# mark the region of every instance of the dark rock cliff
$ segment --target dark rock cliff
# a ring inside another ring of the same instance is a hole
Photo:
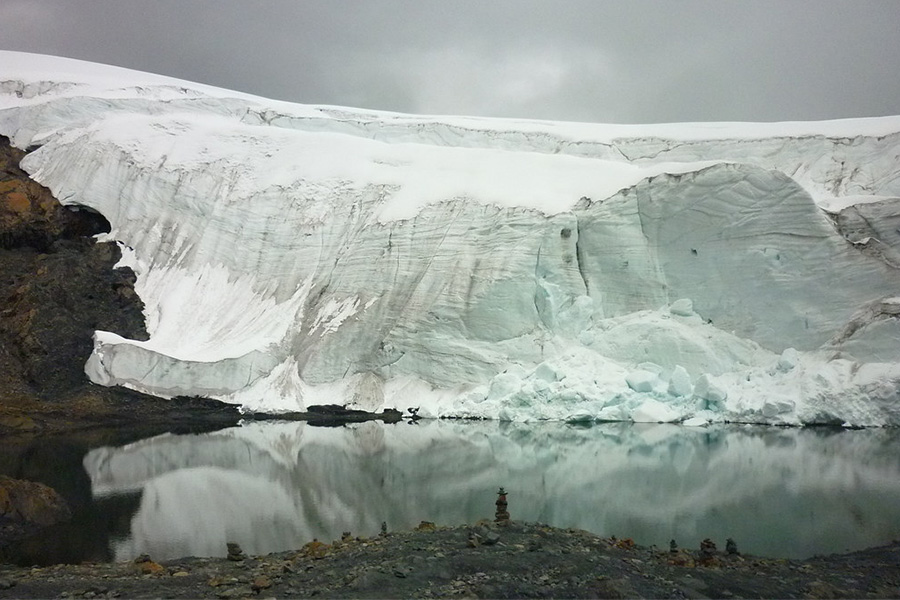
[[[47,189],[31,180],[18,166],[25,153],[10,146],[8,138],[0,141],[0,314],[0,339],[4,347],[4,371],[17,385],[47,401],[61,401],[87,382],[82,367],[91,351],[93,330],[109,330],[131,338],[146,339],[142,313],[143,304],[133,290],[134,273],[128,268],[113,269],[121,254],[114,243],[97,243],[91,236],[110,229],[102,215],[84,210],[74,210],[61,206]]]
[[[106,218],[94,212],[63,207],[47,189],[30,179],[18,165],[26,153],[11,146],[7,138],[0,137],[0,431],[65,427],[66,423],[85,419],[110,424],[120,421],[139,421],[147,417],[174,418],[190,413],[218,412],[230,419],[237,417],[234,408],[199,399],[175,404],[122,389],[105,388],[91,384],[82,370],[92,348],[92,334],[97,329],[111,331],[133,339],[146,339],[141,301],[133,289],[134,273],[128,268],[113,269],[121,254],[115,243],[97,243],[94,234],[110,230]]]

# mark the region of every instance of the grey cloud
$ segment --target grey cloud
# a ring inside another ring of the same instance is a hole
[[[294,1],[68,0],[10,0],[0,7],[0,46],[6,49],[51,53],[145,70],[291,101],[348,105],[399,111],[622,122],[818,119],[900,113],[900,85],[896,65],[900,57],[900,2],[816,0],[773,1],[684,0],[680,2],[572,0],[563,3],[538,0],[447,1],[397,0]]]

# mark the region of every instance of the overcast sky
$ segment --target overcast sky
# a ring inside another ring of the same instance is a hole
[[[617,0],[283,0],[0,0],[0,49],[46,53],[118,65],[290,101],[435,114],[458,114],[622,123],[735,120],[752,121],[805,120],[900,114],[900,1],[835,0]]]

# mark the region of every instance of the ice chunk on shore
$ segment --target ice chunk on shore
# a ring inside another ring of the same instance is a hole
[[[667,390],[670,395],[680,397],[686,397],[691,395],[693,389],[690,376],[684,367],[677,365],[673,370],[670,376]]]
[[[682,413],[668,404],[652,399],[648,399],[641,403],[631,414],[631,418],[634,422],[655,423],[663,423],[676,421],[682,417]]]

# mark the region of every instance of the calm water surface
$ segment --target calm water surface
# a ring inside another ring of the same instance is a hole
[[[200,435],[163,435],[122,446],[93,448],[65,467],[82,472],[68,474],[67,494],[82,497],[76,521],[22,547],[21,563],[92,559],[128,560],[146,552],[157,560],[186,556],[224,556],[227,541],[237,541],[248,553],[259,554],[296,548],[313,538],[332,541],[346,531],[365,536],[377,535],[383,520],[390,529],[412,528],[423,519],[450,526],[493,516],[497,487],[507,488],[511,518],[584,529],[606,536],[631,537],[638,543],[666,547],[673,537],[683,547],[695,547],[708,536],[723,549],[726,537],[734,538],[742,552],[772,556],[799,557],[864,548],[900,538],[900,432],[893,430],[788,429],[752,427],[688,428],[672,425],[610,424],[585,428],[556,423],[424,422],[415,425],[368,423],[340,428],[321,428],[302,423],[253,424]]]

